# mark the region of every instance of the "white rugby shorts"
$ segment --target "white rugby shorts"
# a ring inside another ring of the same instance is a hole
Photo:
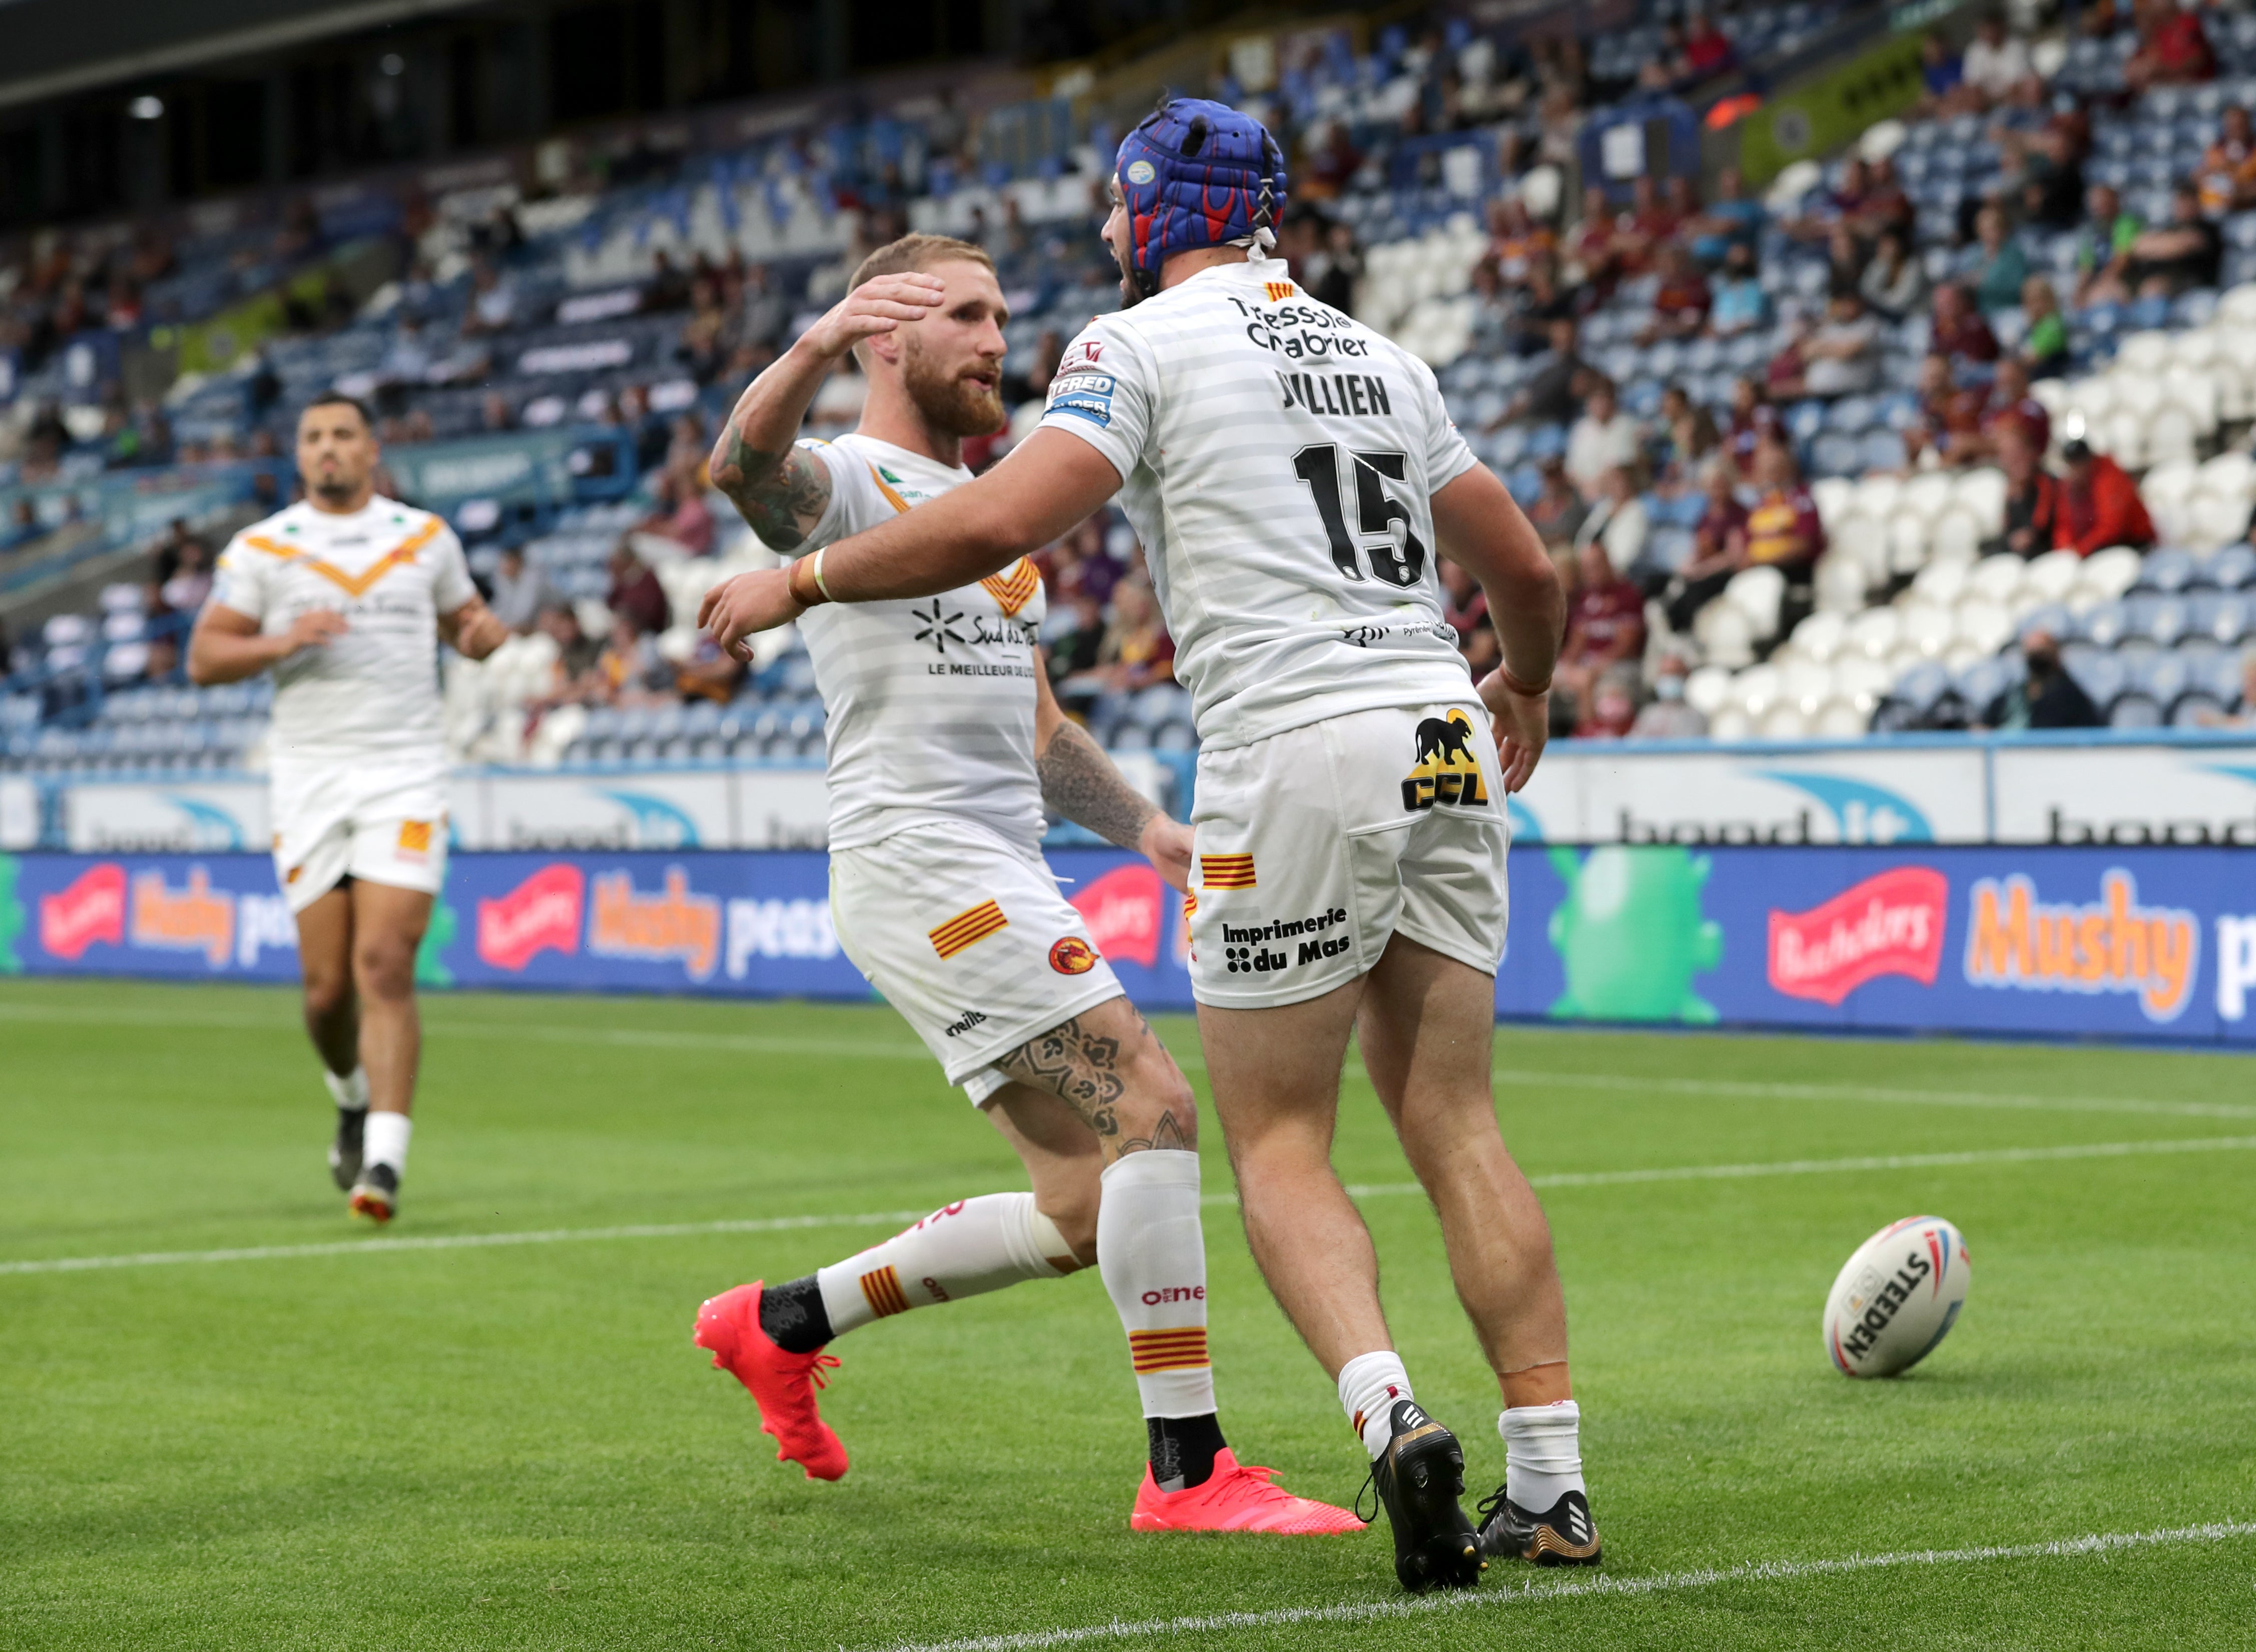
[[[437,894],[444,884],[448,852],[447,787],[444,760],[370,759],[277,764],[272,775],[273,852],[278,882],[293,913],[302,910],[348,877]]]
[[[963,1087],[976,1105],[1011,1081],[992,1062],[1098,1004],[1123,995],[1123,990],[1046,864],[986,828],[967,822],[913,826],[868,845],[832,851],[829,866],[834,924],[842,950],[870,982],[907,1020],[942,1066],[948,1082]]]
[[[1370,971],[1396,933],[1493,976],[1503,957],[1507,921],[1506,863],[1509,834],[1491,718],[1475,697],[1458,702],[1360,711],[1296,728],[1244,745],[1200,752],[1195,794],[1191,974],[1195,999],[1221,1008],[1270,1008],[1317,997]]]

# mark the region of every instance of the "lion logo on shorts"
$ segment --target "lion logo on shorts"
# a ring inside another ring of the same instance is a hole
[[[1437,803],[1483,807],[1489,804],[1473,745],[1475,731],[1471,719],[1463,710],[1453,709],[1443,717],[1421,718],[1414,731],[1414,768],[1401,783],[1405,810],[1417,812],[1431,809]]]

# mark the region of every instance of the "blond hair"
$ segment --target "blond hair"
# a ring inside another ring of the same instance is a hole
[[[969,261],[986,267],[991,273],[996,270],[991,256],[975,244],[946,236],[911,233],[871,251],[855,270],[849,283],[850,291],[881,276],[924,272],[941,262]]]

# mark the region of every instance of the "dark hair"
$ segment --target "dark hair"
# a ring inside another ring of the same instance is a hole
[[[340,391],[329,390],[316,395],[300,409],[300,414],[321,406],[341,405],[351,407],[357,413],[365,427],[373,434],[375,423],[370,406],[360,399]]]

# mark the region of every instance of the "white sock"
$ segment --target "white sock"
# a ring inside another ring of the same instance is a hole
[[[337,1106],[347,1111],[366,1111],[370,1104],[368,1077],[364,1067],[357,1066],[349,1075],[340,1076],[323,1069],[323,1078]]]
[[[412,1126],[411,1118],[405,1113],[376,1110],[369,1114],[363,1135],[363,1160],[365,1166],[388,1165],[397,1176],[403,1177]]]
[[[1353,1428],[1357,1430],[1373,1461],[1382,1454],[1392,1437],[1391,1411],[1395,1401],[1414,1398],[1405,1366],[1396,1352],[1383,1350],[1358,1355],[1343,1365],[1338,1377],[1338,1396]]]
[[[1203,1417],[1217,1411],[1208,1346],[1205,1260],[1200,1207],[1200,1162],[1195,1151],[1154,1148],[1126,1154],[1103,1172],[1096,1242],[1098,1267],[1127,1335],[1145,1417]]]
[[[817,1281],[834,1335],[842,1334],[878,1317],[996,1290],[1026,1280],[1058,1277],[1080,1267],[1054,1222],[1037,1210],[1032,1192],[985,1195],[944,1206],[894,1237],[844,1260],[818,1270]]]
[[[1547,1513],[1568,1491],[1586,1491],[1579,1451],[1579,1407],[1570,1399],[1546,1405],[1506,1408],[1499,1415],[1498,1430],[1507,1447],[1506,1493],[1511,1501],[1532,1514]]]

